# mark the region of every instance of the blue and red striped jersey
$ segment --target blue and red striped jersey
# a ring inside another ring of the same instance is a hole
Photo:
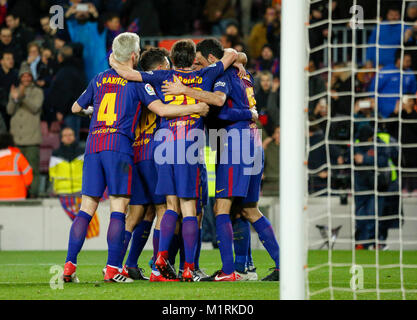
[[[227,128],[248,128],[252,122],[252,115],[249,109],[256,107],[256,101],[254,95],[254,89],[253,85],[254,81],[252,76],[248,71],[246,77],[240,78],[238,74],[238,69],[234,68],[228,68],[222,76],[217,79],[214,85],[213,92],[218,91],[223,92],[227,96],[225,105],[221,109],[217,117],[228,122]],[[246,115],[246,119],[242,121],[242,115]]]
[[[134,136],[142,106],[146,106],[158,99],[151,85],[137,82],[130,82],[120,77],[114,69],[109,69],[93,77],[87,88],[81,95],[77,101],[80,106],[85,109],[92,105],[94,109],[91,120],[86,146],[86,154],[108,150],[126,153],[133,154],[132,145],[134,141]]]
[[[159,97],[164,97],[163,102],[168,104],[185,105],[195,104],[199,102],[194,99],[184,95],[166,95],[162,92],[161,87],[166,81],[173,81],[173,75],[176,75],[182,83],[190,87],[207,91],[212,91],[215,80],[224,73],[224,64],[220,61],[200,70],[196,71],[178,69],[174,70],[161,70],[141,72],[143,82],[150,83],[155,89]],[[170,129],[173,133],[175,139],[183,139],[190,129],[204,129],[204,123],[202,118],[198,115],[189,115],[191,116],[179,117],[174,119],[162,118],[161,119],[159,128],[163,128]]]
[[[148,109],[144,108],[141,113],[138,125],[135,132],[135,141],[133,145],[134,159],[135,164],[140,161],[149,160],[153,159],[154,135],[155,132],[158,128],[159,121],[159,116]]]

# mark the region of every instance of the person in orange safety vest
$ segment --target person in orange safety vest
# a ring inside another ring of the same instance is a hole
[[[13,201],[26,199],[27,193],[27,189],[33,181],[33,174],[32,169],[27,160],[23,155],[18,148],[14,147],[13,137],[8,133],[0,134],[0,201]]]

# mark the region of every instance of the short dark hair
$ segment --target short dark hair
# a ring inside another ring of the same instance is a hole
[[[222,58],[224,54],[224,50],[222,44],[217,39],[213,38],[209,38],[202,41],[197,44],[197,46],[196,50],[201,53],[202,56],[207,59],[209,54],[211,54],[217,58],[220,59]]]
[[[164,63],[165,62],[165,58],[169,56],[169,54],[167,50],[163,48],[159,48],[153,47],[143,52],[140,58],[140,65],[144,71],[148,71],[152,70],[157,66]]]
[[[12,12],[8,12],[6,15],[6,17],[7,17],[11,16],[15,19],[19,18],[20,20],[20,18],[16,13]]]
[[[1,60],[3,59],[5,54],[11,54],[13,57],[14,59],[14,53],[12,51],[8,50],[3,50],[5,51],[0,52],[0,60]]]
[[[115,18],[119,18],[120,20],[120,16],[116,13],[112,12],[108,13],[107,13],[105,17],[105,22],[112,20]]]
[[[5,132],[7,133],[4,133],[0,134],[0,150],[3,149],[5,149],[9,147],[13,147],[15,146],[13,136],[9,133]]]
[[[195,58],[196,50],[196,46],[194,42],[190,39],[180,40],[175,42],[171,50],[171,59],[173,63],[176,67],[183,68],[187,68],[192,66],[194,62]]]

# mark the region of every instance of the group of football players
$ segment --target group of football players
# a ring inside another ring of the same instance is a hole
[[[136,34],[125,32],[114,38],[110,60],[111,68],[95,76],[72,108],[73,113],[92,117],[85,150],[81,208],[71,226],[67,255],[63,276],[64,282],[79,282],[76,275],[77,257],[84,242],[89,222],[96,211],[100,198],[107,186],[110,199],[111,216],[107,234],[108,250],[107,264],[103,270],[105,282],[131,282],[135,280],[166,281],[233,281],[258,280],[253,264],[250,245],[250,225],[252,225],[275,264],[272,272],[263,281],[279,281],[279,247],[270,222],[259,210],[258,206],[263,168],[263,153],[261,139],[255,123],[257,117],[253,78],[245,69],[246,55],[224,47],[215,39],[206,39],[196,44],[191,40],[179,40],[173,46],[170,53],[160,48],[151,48],[140,54],[140,39]],[[218,133],[210,144],[217,152],[216,177],[216,199],[214,207],[217,241],[223,267],[209,277],[199,267],[203,208],[208,203],[207,175],[204,159],[205,134],[208,128]],[[150,278],[146,277],[137,262],[149,236],[156,216],[153,234],[154,254],[150,262],[152,270]],[[179,273],[174,269],[175,257],[180,252]],[[143,72],[135,70],[139,61]],[[125,256],[130,242],[130,249],[124,265]]]

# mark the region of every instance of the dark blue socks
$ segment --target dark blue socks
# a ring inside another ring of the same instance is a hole
[[[66,262],[70,261],[74,264],[77,264],[77,256],[81,249],[83,245],[87,232],[88,226],[92,218],[93,217],[85,212],[80,210],[77,215],[73,221],[70,231],[69,241]]]
[[[240,272],[244,272],[246,268],[249,248],[250,236],[250,223],[246,220],[239,218],[234,221],[233,226],[233,233],[234,247],[235,259],[234,266],[236,271]]]
[[[121,263],[121,259],[122,259],[121,255],[123,248],[124,241],[125,235],[124,230],[125,232],[125,214],[120,212],[112,212],[110,217],[110,221],[107,234],[108,252],[108,257],[107,264],[114,267],[118,267]]]
[[[270,222],[265,216],[263,216],[252,224],[254,228],[258,234],[259,238],[267,251],[273,260],[274,260],[276,269],[279,269],[279,246]]]
[[[135,228],[133,231],[132,242],[126,262],[126,267],[137,268],[137,262],[142,251],[149,237],[150,231],[152,226],[152,222],[144,220],[141,221]]]
[[[229,214],[220,214],[216,216],[216,231],[219,248],[221,256],[222,264],[223,264],[222,271],[226,274],[230,274],[234,272],[233,249],[233,231],[231,222]]]

